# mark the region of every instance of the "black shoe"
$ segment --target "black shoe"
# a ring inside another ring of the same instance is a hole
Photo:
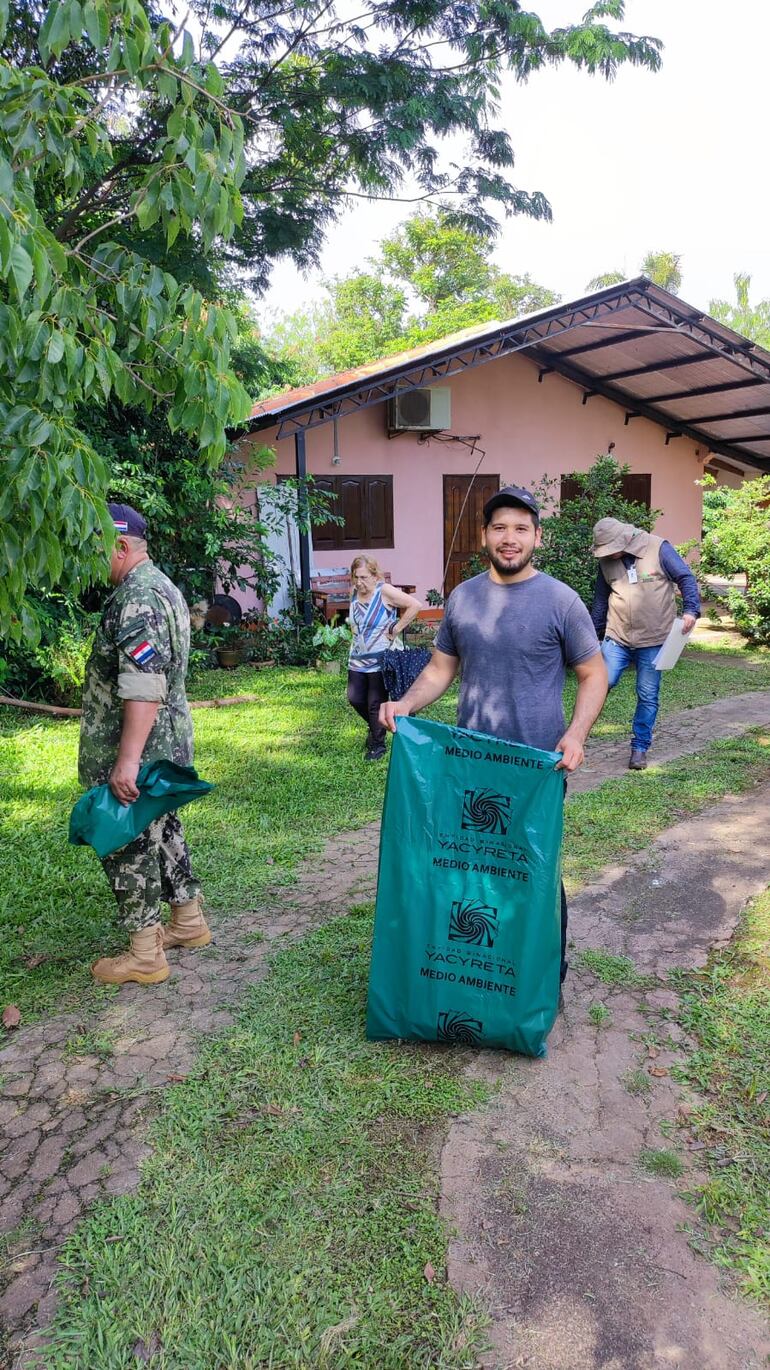
[[[628,768],[631,770],[636,770],[640,771],[647,768],[647,756],[645,751],[637,748],[632,748]]]
[[[386,754],[386,745],[384,741],[374,742],[366,749],[365,759],[368,761],[375,761],[383,758]]]

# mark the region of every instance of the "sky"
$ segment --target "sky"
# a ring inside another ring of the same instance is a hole
[[[619,270],[634,276],[647,250],[669,250],[682,254],[682,299],[705,310],[712,298],[733,298],[733,276],[738,270],[752,275],[751,299],[770,297],[770,180],[762,147],[767,96],[770,0],[635,0],[627,0],[624,29],[661,38],[665,46],[660,73],[622,68],[613,84],[563,66],[536,74],[525,86],[506,78],[500,121],[510,133],[516,154],[515,183],[530,191],[540,189],[552,203],[553,223],[544,225],[519,216],[504,222],[494,257],[503,270],[528,274],[569,301],[585,294],[587,282],[602,271]],[[323,295],[323,280],[363,267],[381,237],[394,229],[410,212],[402,205],[383,203],[353,206],[329,233],[320,270],[303,277],[290,263],[280,262],[258,314],[292,311]],[[589,0],[532,0],[532,6],[549,27],[580,18]]]

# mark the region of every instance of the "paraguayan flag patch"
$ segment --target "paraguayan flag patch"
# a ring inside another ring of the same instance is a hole
[[[139,665],[144,665],[156,655],[156,650],[147,640],[132,649],[130,653],[131,658]]]

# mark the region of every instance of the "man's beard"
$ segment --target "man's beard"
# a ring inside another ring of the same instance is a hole
[[[534,546],[529,552],[522,555],[519,559],[510,562],[501,560],[487,548],[487,556],[497,572],[502,576],[514,576],[523,570],[531,561],[534,554]]]

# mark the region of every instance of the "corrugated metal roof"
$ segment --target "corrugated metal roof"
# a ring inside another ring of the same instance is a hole
[[[275,396],[256,404],[249,427],[253,431],[279,425],[280,434],[320,425],[355,409],[380,403],[398,393],[433,383],[518,350],[541,367],[541,376],[555,370],[583,388],[585,402],[598,393],[625,407],[627,424],[640,415],[663,425],[672,437],[684,433],[713,451],[770,470],[770,353],[656,285],[643,276],[565,304],[502,323],[489,323]]]
[[[484,336],[491,330],[499,330],[502,325],[497,320],[468,328],[416,348],[403,351],[321,379],[309,385],[286,390],[257,403],[252,411],[252,419],[278,414],[300,403],[325,397],[358,381],[368,381],[387,374],[394,369],[399,370],[411,366],[414,362],[431,357],[439,349],[462,344]]]

